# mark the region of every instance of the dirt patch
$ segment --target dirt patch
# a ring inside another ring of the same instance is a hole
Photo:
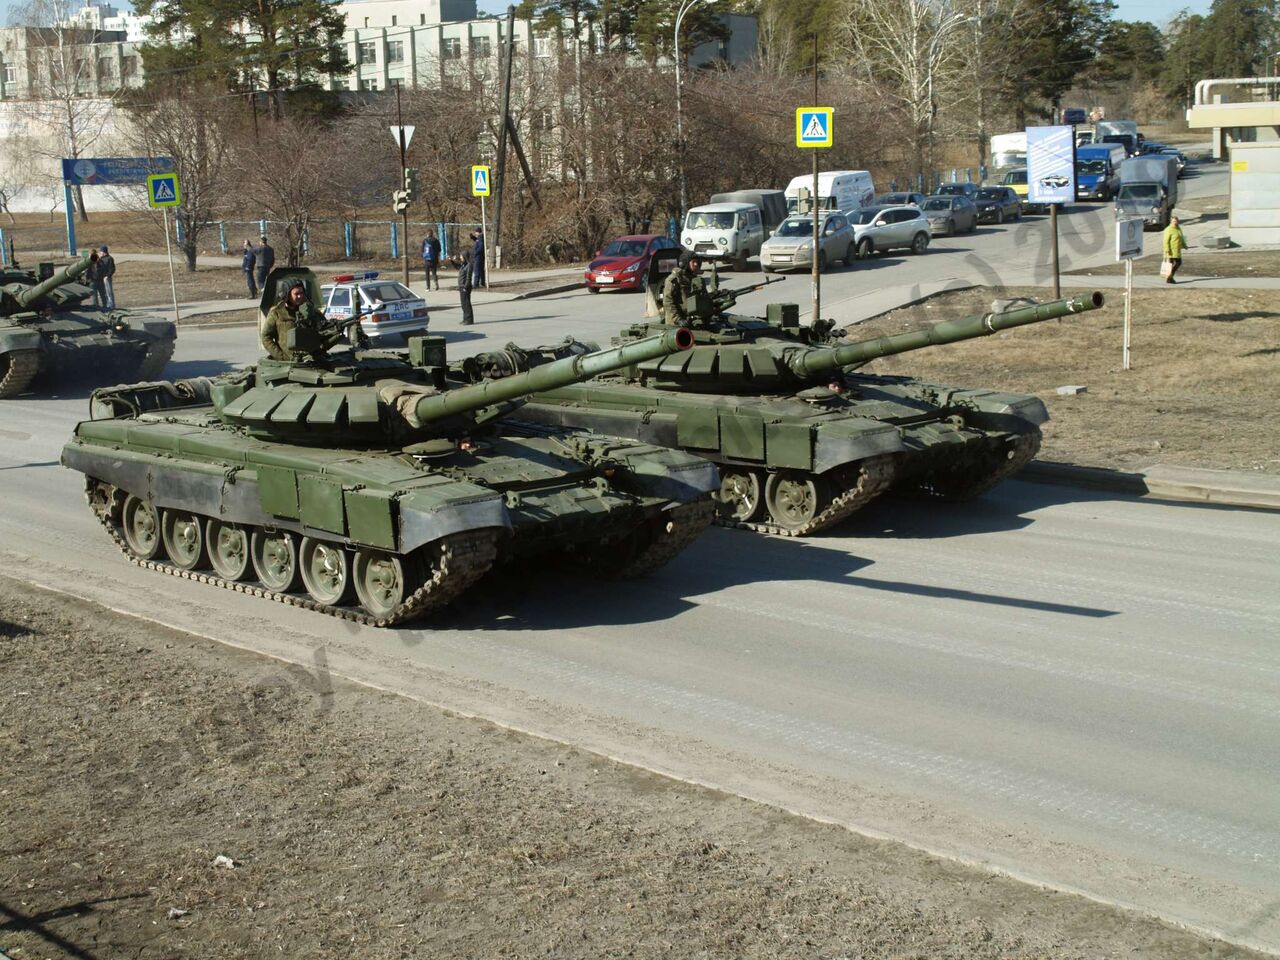
[[[1280,277],[1280,251],[1248,249],[1206,252],[1192,248],[1185,253],[1179,277],[1184,279],[1193,276],[1221,278],[1271,278]],[[1152,255],[1134,260],[1134,274],[1159,276],[1161,255]],[[1103,266],[1068,272],[1074,275],[1123,275],[1125,271],[1123,263],[1111,263]]]
[[[867,372],[906,374],[934,382],[979,386],[1037,395],[1044,400],[1051,415],[1040,456],[1044,459],[1121,469],[1141,468],[1156,463],[1280,473],[1280,314],[1273,291],[1182,288],[1135,290],[1131,349],[1133,370],[1122,371],[1123,291],[1108,291],[1108,306],[1082,315],[1010,330],[984,338],[878,360],[864,368]],[[989,310],[994,298],[1023,296],[1049,300],[1045,288],[977,288],[946,294],[876,318],[850,330],[854,338],[877,336]],[[1057,387],[1083,384],[1088,392],[1074,396],[1058,396]]]
[[[1250,958],[1258,955],[1078,898],[1046,892],[710,791],[666,780],[565,746],[524,736],[332,678],[322,668],[289,667],[0,577],[0,662],[8,693],[0,727],[9,778],[0,793],[0,947],[9,957],[173,957],[213,951],[238,957],[481,957],[930,958]]]

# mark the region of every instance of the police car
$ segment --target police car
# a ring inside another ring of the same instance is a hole
[[[403,344],[408,336],[424,332],[428,325],[428,309],[424,300],[400,282],[389,279],[380,279],[377,270],[363,273],[338,275],[321,287],[325,315],[331,320],[347,320],[354,316],[357,309],[361,318],[361,327],[372,342],[384,345]]]

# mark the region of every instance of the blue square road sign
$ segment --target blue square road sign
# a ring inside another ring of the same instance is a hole
[[[180,205],[180,192],[177,173],[171,173],[151,174],[147,179],[148,204],[153,208],[164,207],[174,207]]]
[[[802,107],[796,109],[796,146],[803,148],[826,148],[832,146],[834,137],[833,122],[833,108],[825,107]]]

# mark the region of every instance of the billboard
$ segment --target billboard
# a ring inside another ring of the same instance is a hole
[[[172,172],[174,168],[174,160],[169,157],[112,157],[108,158],[63,158],[62,163],[63,180],[72,185],[112,185],[145,183],[151,174]]]
[[[1072,203],[1075,198],[1075,145],[1073,128],[1069,125],[1027,127],[1027,156],[1028,202],[1040,205]]]

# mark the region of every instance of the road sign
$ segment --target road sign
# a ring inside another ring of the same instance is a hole
[[[483,165],[471,166],[472,196],[486,197],[491,195],[490,167]]]
[[[1027,127],[1027,155],[1028,201],[1033,204],[1069,204],[1075,200],[1075,152],[1073,127],[1067,125]]]
[[[391,125],[389,128],[397,146],[401,145],[400,137],[403,129],[404,139],[403,146],[407,149],[410,143],[415,130],[415,125]]]
[[[180,205],[180,192],[177,173],[163,173],[148,175],[147,180],[148,204],[154,208],[160,208],[175,207]]]
[[[833,120],[833,108],[825,107],[802,107],[796,109],[796,146],[803,148],[828,148],[833,146],[834,135]]]
[[[1134,259],[1142,256],[1144,248],[1144,238],[1143,234],[1144,222],[1142,218],[1122,218],[1116,220],[1116,256],[1117,262]]]

